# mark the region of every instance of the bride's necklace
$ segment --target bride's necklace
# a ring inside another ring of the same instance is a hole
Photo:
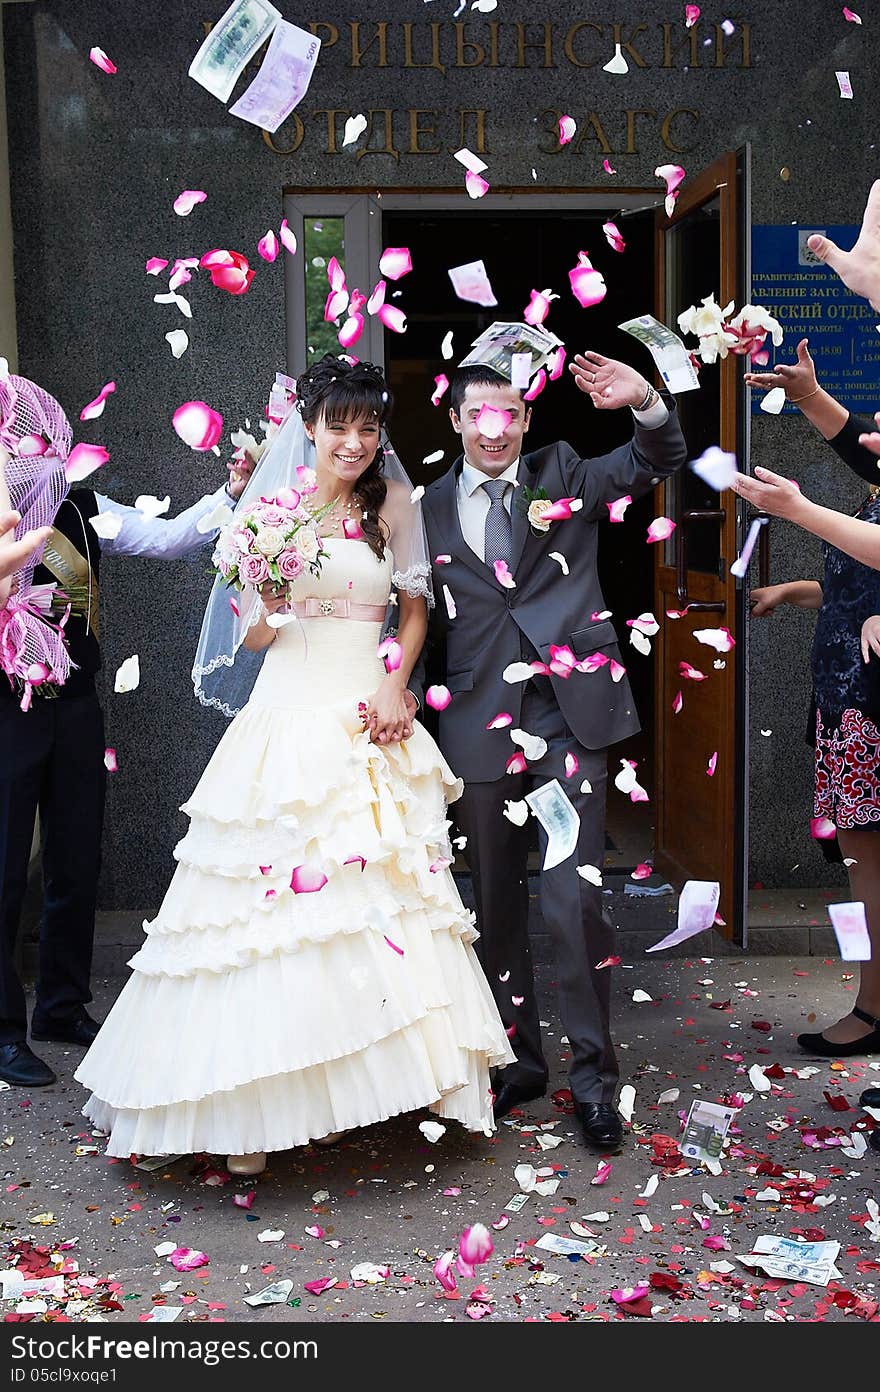
[[[319,505],[313,508],[306,504],[307,509],[312,515],[320,514],[322,508],[326,508],[319,520],[319,527],[324,535],[337,531],[344,520],[352,520],[352,512],[354,505],[354,496],[350,497],[345,503],[341,505],[341,498],[337,495],[330,505]]]

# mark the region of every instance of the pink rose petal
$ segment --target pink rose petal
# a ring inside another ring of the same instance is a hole
[[[381,275],[391,280],[397,281],[412,270],[412,261],[409,249],[404,247],[388,248],[382,253],[379,262],[379,270]]]
[[[512,416],[510,411],[496,408],[487,404],[483,403],[475,419],[474,423],[482,436],[490,440],[496,440],[500,438],[511,422]]]
[[[614,659],[611,659],[609,665],[611,679],[616,683],[620,681],[625,674],[626,670],[625,667]]]
[[[470,170],[468,170],[465,176],[465,184],[466,190],[470,198],[475,200],[484,196],[489,190],[490,185],[480,174]]]
[[[523,393],[523,400],[530,402],[536,399],[544,389],[547,379],[547,373],[543,367],[536,373],[532,382],[527,391]]]
[[[579,764],[577,757],[570,752],[565,755],[564,765],[565,771],[565,777],[569,778],[578,772]]]
[[[505,1229],[510,1223],[509,1215],[503,1214],[491,1224],[492,1228],[499,1231]]]
[[[523,312],[523,319],[532,326],[542,325],[548,314],[552,300],[559,297],[548,288],[542,291],[532,289],[529,303]]]
[[[65,465],[65,472],[68,482],[73,483],[82,481],[109,460],[109,454],[103,447],[83,442],[76,445],[71,451]]]
[[[434,557],[434,563],[438,565],[446,565],[451,564],[452,558],[450,554],[444,554],[439,554]]]
[[[619,523],[623,521],[626,510],[632,502],[632,495],[624,495],[624,496],[606,504],[609,510],[610,521],[613,523]]]
[[[556,500],[549,505],[542,508],[542,520],[549,521],[568,520],[578,508],[573,508],[572,504],[581,501],[574,497],[563,497]]]
[[[257,245],[258,254],[266,261],[270,263],[274,262],[279,254],[280,249],[279,242],[274,230],[270,229],[259,241]]]
[[[516,588],[515,582],[509,570],[508,563],[500,559],[492,563],[495,577],[499,584],[508,589]]]
[[[850,22],[861,25],[862,21],[859,15],[844,5],[842,12],[845,19]]]
[[[638,881],[649,877],[653,872],[652,866],[646,863],[639,863],[631,874],[631,878]]]
[[[229,596],[229,606],[232,611],[236,617],[240,617],[240,610],[233,596]]]
[[[575,120],[570,116],[564,115],[559,118],[558,124],[559,132],[559,141],[561,147],[571,142],[576,132],[577,126]]]
[[[647,542],[652,543],[665,540],[669,537],[676,528],[676,523],[668,518],[663,516],[654,519],[647,531]]]
[[[442,870],[447,868],[453,863],[452,860],[446,857],[437,857],[429,866],[429,873],[436,874]]]
[[[616,175],[617,171],[611,165],[607,157],[603,159],[603,168],[605,172],[611,175]]]
[[[379,308],[377,316],[383,326],[393,332],[400,334],[406,332],[406,315],[402,309],[385,303]]]
[[[512,715],[506,712],[499,712],[485,727],[486,730],[505,728],[509,726],[513,723],[513,719]]]
[[[837,829],[836,825],[826,817],[813,817],[810,821],[810,834],[813,839],[834,839],[837,834]]]
[[[452,699],[451,693],[445,685],[431,685],[425,693],[425,700],[427,705],[436,710],[441,711],[448,707]]]
[[[597,1170],[595,1175],[590,1181],[591,1186],[599,1186],[606,1183],[611,1174],[613,1166],[611,1162],[607,1161],[600,1161],[597,1165]]]
[[[383,935],[386,944],[397,954],[401,956],[405,955],[405,951],[391,939],[387,935]]]
[[[327,266],[327,277],[330,288],[334,291],[338,291],[346,287],[346,278],[344,270],[335,256],[333,256]]]
[[[616,224],[612,221],[606,221],[603,225],[602,230],[610,246],[617,252],[622,253],[625,249],[626,243]]]
[[[297,250],[297,239],[294,233],[290,227],[285,217],[280,224],[279,233],[279,239],[286,250],[291,254],[296,254]]]
[[[690,28],[696,23],[700,16],[701,11],[699,6],[695,4],[686,4],[685,7],[686,20],[685,18],[686,27]]]
[[[708,761],[707,768],[707,775],[711,777],[714,776],[717,766],[718,754],[716,750],[711,756]]]
[[[681,712],[683,705],[683,698],[680,690],[673,699],[672,706],[672,712],[676,715]]]
[[[380,279],[368,298],[366,305],[368,314],[375,315],[381,309],[385,302],[387,286],[385,279]]]
[[[223,417],[202,401],[189,401],[177,408],[172,417],[172,425],[179,438],[196,452],[205,452],[217,445],[221,437],[223,425]]]
[[[325,322],[335,322],[338,317],[347,311],[350,297],[348,289],[344,285],[339,289],[331,289],[325,302],[324,317]]]
[[[103,413],[107,396],[116,391],[116,383],[112,381],[105,384],[101,389],[97,397],[85,406],[80,413],[80,420],[85,421],[100,417]]]
[[[345,538],[351,540],[361,540],[365,537],[361,524],[355,519],[344,518],[342,524],[343,533]]]
[[[560,345],[552,355],[548,363],[550,381],[556,381],[562,376],[567,354],[564,346]]]
[[[362,873],[367,862],[363,856],[359,855],[355,855],[347,858],[343,863],[344,865],[353,864],[360,864]]]
[[[454,1274],[451,1268],[455,1259],[455,1251],[449,1250],[439,1257],[433,1267],[433,1274],[445,1291],[452,1292],[457,1291],[457,1285]]]
[[[400,667],[403,656],[403,649],[400,643],[393,637],[388,637],[381,642],[377,651],[377,656],[385,662],[386,672],[396,671]]]
[[[318,1225],[312,1225],[310,1226],[306,1226],[304,1230],[306,1234],[316,1239],[322,1239],[325,1235],[325,1230]]]
[[[525,772],[527,767],[525,756],[520,750],[511,755],[506,764],[506,773],[511,774],[516,774]]]
[[[235,1206],[249,1210],[252,1208],[256,1195],[256,1190],[252,1190],[244,1194],[233,1194],[232,1201]]]
[[[145,264],[145,272],[152,275],[157,275],[169,264],[168,260],[158,257],[150,257]]]
[[[310,1282],[304,1283],[304,1290],[315,1296],[318,1296],[337,1285],[337,1278],[330,1277],[326,1277]]]
[[[197,205],[207,200],[207,193],[201,190],[184,190],[174,201],[173,206],[174,212],[181,216],[188,216]]]
[[[104,754],[104,765],[108,772],[115,773],[118,768],[117,757],[115,748],[111,747],[106,747]]]
[[[633,1288],[616,1288],[611,1290],[611,1298],[616,1304],[621,1305],[639,1301],[649,1294],[650,1288],[648,1285],[640,1285]]]
[[[178,1247],[169,1255],[168,1260],[177,1271],[188,1272],[209,1264],[209,1257],[203,1252],[185,1247]]]
[[[259,868],[261,874],[265,876],[272,872],[272,865],[267,865],[265,866],[261,865],[257,868]]]
[[[582,307],[590,307],[602,301],[607,293],[607,286],[601,273],[593,268],[587,253],[581,250],[578,254],[578,264],[568,272],[572,292]]]
[[[578,670],[587,673],[592,673],[609,664],[610,660],[607,655],[597,652],[590,655],[577,664]]]
[[[431,399],[432,405],[437,406],[450,385],[448,377],[441,373],[435,377],[435,389]]]
[[[611,955],[596,964],[595,970],[598,970],[613,967],[621,964],[622,958],[618,955]]]
[[[95,46],[90,49],[89,56],[90,61],[107,74],[115,74],[117,71],[117,67],[108,56],[100,47]]]
[[[291,878],[290,887],[295,894],[304,893],[312,893],[320,891],[328,882],[327,876],[320,870],[306,865],[301,865],[294,868]]]
[[[355,344],[363,332],[365,323],[364,317],[359,313],[350,316],[344,323],[337,336],[340,346],[347,349]]]
[[[686,679],[698,681],[702,681],[707,679],[707,675],[694,667],[686,661],[680,661],[679,666],[679,675]]]

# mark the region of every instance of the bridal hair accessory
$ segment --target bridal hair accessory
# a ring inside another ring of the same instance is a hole
[[[16,531],[17,539],[33,528],[51,525],[69,489],[65,468],[72,441],[71,425],[58,402],[29,379],[10,374],[4,359],[0,364],[0,446],[9,453],[3,467],[12,507],[22,515]],[[71,663],[62,632],[70,606],[57,624],[50,620],[55,585],[33,585],[33,574],[43,555],[44,542],[14,575],[8,604],[0,611],[0,665],[14,689],[22,692],[21,709],[28,711],[34,689],[46,684],[57,687],[69,677]]]

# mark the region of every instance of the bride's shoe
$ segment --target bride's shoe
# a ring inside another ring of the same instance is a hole
[[[311,1144],[323,1147],[329,1147],[336,1144],[345,1137],[350,1134],[353,1127],[345,1130],[330,1133],[320,1138],[313,1138]]]
[[[248,1176],[260,1174],[266,1169],[267,1157],[265,1152],[257,1152],[238,1155],[228,1155],[226,1163],[227,1169],[231,1174]]]

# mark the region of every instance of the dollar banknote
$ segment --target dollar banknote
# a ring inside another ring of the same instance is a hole
[[[570,856],[577,846],[580,823],[577,812],[558,780],[554,779],[526,795],[525,799],[547,833],[547,845],[542,870],[552,869]]]
[[[257,75],[239,99],[230,109],[231,114],[273,133],[290,114],[306,93],[318,58],[321,42],[316,36],[282,19],[275,29]]]
[[[188,70],[191,77],[219,100],[227,102],[240,74],[281,20],[281,13],[266,0],[234,0],[234,2],[214,26],[197,52]]]

